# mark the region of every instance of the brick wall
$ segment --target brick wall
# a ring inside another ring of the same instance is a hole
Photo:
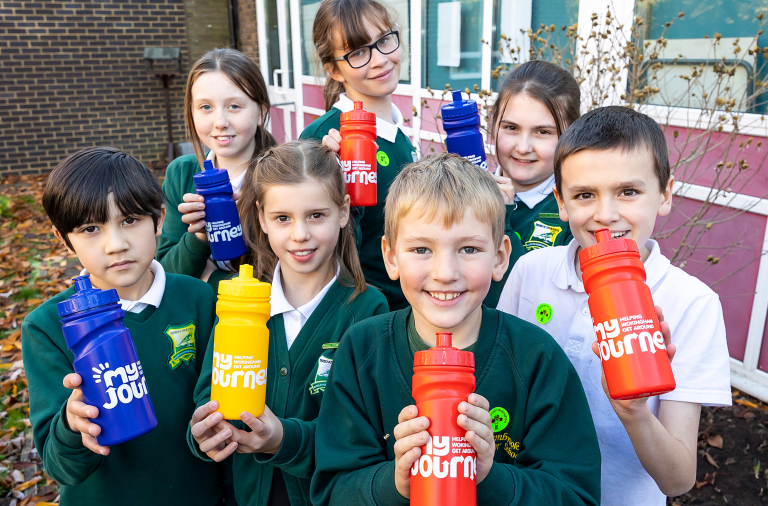
[[[110,145],[127,151],[148,164],[160,159],[166,145],[166,126],[163,89],[159,79],[146,74],[142,56],[144,46],[182,47],[184,72],[189,66],[185,19],[184,0],[148,0],[14,1],[0,0],[0,153],[0,176],[6,173],[39,173],[50,169],[63,157],[75,150],[96,145]],[[175,78],[171,90],[175,142],[183,140],[183,87],[185,76]]]
[[[187,35],[189,42],[190,62],[194,62],[201,56],[208,51],[215,48],[225,48],[233,46],[230,33],[229,6],[229,0],[184,0],[186,11]]]
[[[257,23],[255,0],[237,0],[238,36],[238,49],[251,57],[255,61],[259,63]]]

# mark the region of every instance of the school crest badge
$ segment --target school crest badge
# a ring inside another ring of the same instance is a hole
[[[172,343],[173,349],[168,361],[169,367],[173,370],[177,368],[183,362],[188,363],[196,359],[195,329],[195,325],[192,320],[182,325],[178,326],[169,325],[164,332],[170,339]]]
[[[321,354],[318,361],[315,377],[309,388],[310,394],[315,395],[321,392],[324,392],[328,378],[329,372],[333,362],[333,359]]]
[[[524,245],[529,250],[538,249],[544,247],[554,246],[556,238],[562,231],[562,227],[548,225],[538,220],[534,222],[533,230],[531,235]]]

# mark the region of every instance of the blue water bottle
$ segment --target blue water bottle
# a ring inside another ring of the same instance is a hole
[[[246,253],[246,247],[236,204],[232,197],[233,190],[229,178],[228,171],[221,169],[214,169],[212,160],[204,160],[204,171],[193,176],[194,182],[198,195],[204,195],[206,232],[211,250],[212,257],[218,261],[232,260],[241,256]]]
[[[116,290],[102,290],[92,287],[89,275],[74,277],[76,293],[67,300],[57,304],[57,309],[62,322],[62,328],[67,346],[74,354],[74,370],[83,378],[81,387],[85,404],[98,407],[98,417],[90,419],[101,427],[101,433],[95,438],[100,446],[112,446],[122,443],[147,433],[158,424],[148,392],[146,382],[130,332],[123,324],[124,312],[121,308]]]
[[[444,129],[447,135],[446,144],[448,152],[457,154],[486,170],[488,170],[483,139],[480,129],[480,118],[476,101],[470,100],[462,100],[461,90],[452,91],[453,101],[441,107],[441,115]]]

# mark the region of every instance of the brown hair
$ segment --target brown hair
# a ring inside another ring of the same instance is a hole
[[[252,59],[240,51],[225,48],[211,50],[195,62],[189,73],[186,85],[184,109],[187,134],[191,140],[199,163],[202,168],[204,158],[203,145],[195,129],[192,108],[192,88],[195,82],[200,75],[207,72],[221,72],[244,92],[249,98],[257,103],[261,110],[262,125],[257,128],[255,134],[256,146],[252,156],[255,157],[265,149],[276,145],[277,143],[273,136],[266,130],[265,126],[269,119],[270,105],[267,88],[257,65]]]
[[[440,154],[429,156],[408,165],[399,173],[388,190],[385,206],[385,237],[390,247],[394,247],[397,235],[398,223],[413,211],[417,211],[417,218],[431,220],[441,215],[445,229],[462,220],[467,208],[471,209],[478,221],[490,224],[495,247],[499,247],[503,240],[505,229],[504,224],[506,208],[497,184],[489,173],[460,156],[446,152]]]
[[[320,69],[324,69],[326,65],[336,66],[338,62],[334,60],[334,36],[337,30],[344,48],[355,49],[369,43],[370,36],[366,24],[367,19],[374,23],[383,33],[394,29],[396,25],[396,18],[386,5],[376,0],[323,0],[317,11],[313,26],[312,36]],[[328,76],[324,89],[325,110],[329,111],[338,100],[340,93],[345,91],[344,85]]]
[[[242,195],[238,203],[244,239],[250,250],[245,259],[249,263],[255,264],[255,276],[262,280],[271,280],[278,258],[272,250],[267,235],[262,229],[259,222],[258,211],[263,205],[266,193],[272,186],[298,184],[311,180],[322,185],[333,202],[340,207],[344,205],[346,192],[342,173],[337,156],[328,148],[315,141],[309,140],[301,140],[286,143],[269,149],[257,160],[251,160],[242,188]],[[333,256],[340,266],[339,283],[345,286],[355,286],[355,291],[350,300],[367,289],[357,252],[353,229],[352,217],[341,231]]]
[[[508,74],[501,84],[496,101],[493,107],[490,123],[492,132],[495,137],[509,101],[515,95],[524,94],[540,102],[547,107],[555,121],[558,138],[575,121],[580,117],[580,88],[575,78],[566,69],[545,61],[535,60],[520,65]],[[498,161],[498,144],[496,144],[496,156]]]

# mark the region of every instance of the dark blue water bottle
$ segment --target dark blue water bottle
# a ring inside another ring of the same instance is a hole
[[[122,443],[147,433],[158,424],[148,392],[146,382],[130,332],[123,324],[124,312],[121,308],[116,290],[100,290],[92,287],[88,274],[74,278],[76,293],[67,300],[57,304],[57,309],[62,322],[62,329],[68,347],[74,354],[74,370],[83,378],[81,387],[85,404],[97,407],[99,416],[90,420],[101,427],[101,433],[95,438],[100,446],[112,446]]]
[[[218,261],[232,260],[241,256],[246,253],[246,247],[236,204],[232,197],[233,190],[229,178],[228,171],[221,169],[214,169],[212,160],[204,160],[204,171],[193,176],[194,181],[198,195],[204,195],[206,232],[211,250],[212,257]]]
[[[444,129],[447,135],[446,144],[448,152],[458,154],[487,171],[487,164],[483,139],[480,129],[480,118],[476,101],[462,99],[461,91],[456,90],[452,92],[453,101],[441,107],[441,115]]]

